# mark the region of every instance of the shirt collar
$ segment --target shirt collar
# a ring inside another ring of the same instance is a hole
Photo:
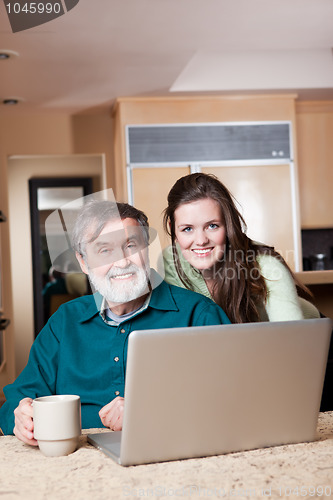
[[[105,323],[111,326],[118,326],[120,323],[112,319],[108,319],[106,312],[109,308],[109,307],[105,298],[103,298],[103,299],[100,311],[100,315]],[[151,295],[151,293],[150,293],[145,300],[141,307],[135,311],[133,311],[133,314],[128,316],[124,321],[124,322],[130,319],[144,311],[148,307]]]
[[[153,290],[146,300],[145,303],[137,313],[138,315],[145,310],[148,306],[158,310],[171,311],[177,311],[178,308],[172,294],[170,286],[166,283],[158,273],[152,269],[151,272],[151,281],[153,285]],[[105,310],[105,300],[97,291],[92,297],[94,298],[81,316],[80,322],[84,322],[90,320],[91,318]],[[155,288],[154,285],[158,285]]]
[[[164,281],[161,276],[156,273],[156,271],[152,270],[152,274],[153,280],[159,279],[160,284],[153,289],[151,299],[149,305],[151,307],[158,310],[178,311],[178,307],[172,295],[171,286]]]
[[[99,313],[101,305],[103,298],[98,292],[94,293],[96,294],[90,295],[91,299],[91,301],[87,306],[84,311],[79,320],[82,323],[91,319]]]

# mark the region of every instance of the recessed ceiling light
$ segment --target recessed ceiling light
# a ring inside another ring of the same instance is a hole
[[[7,60],[14,57],[18,57],[19,55],[18,53],[11,50],[4,49],[0,49],[0,60]]]
[[[19,103],[18,99],[14,98],[7,98],[9,99],[4,99],[3,102],[4,105],[15,105]]]
[[[1,99],[0,100],[0,104],[2,104],[8,106],[14,106],[25,101],[23,98],[19,97],[11,96],[13,97],[9,97]]]

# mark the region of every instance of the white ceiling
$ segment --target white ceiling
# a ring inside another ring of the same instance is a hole
[[[0,101],[12,97],[23,98],[20,109],[35,110],[59,110],[69,112],[85,111],[91,108],[110,106],[115,97],[132,95],[165,94],[171,91],[217,92],[298,91],[303,98],[316,98],[333,99],[333,0],[79,0],[78,4],[64,15],[43,25],[12,34],[3,1],[0,5],[0,49],[18,52],[20,56],[0,61]]]

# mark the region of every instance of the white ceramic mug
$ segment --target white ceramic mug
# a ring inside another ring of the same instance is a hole
[[[80,397],[76,395],[53,395],[51,396],[40,397],[33,400],[34,437],[38,442],[39,447],[42,453],[46,456],[62,456],[70,454],[77,448],[81,431],[81,406]]]

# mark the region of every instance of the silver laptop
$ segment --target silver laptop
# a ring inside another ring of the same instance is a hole
[[[315,440],[317,423],[332,327],[332,319],[320,319],[284,322],[271,322],[150,330],[132,332],[129,338],[125,392],[123,430],[119,432],[107,432],[88,435],[88,441],[124,466],[214,455],[284,444]]]

